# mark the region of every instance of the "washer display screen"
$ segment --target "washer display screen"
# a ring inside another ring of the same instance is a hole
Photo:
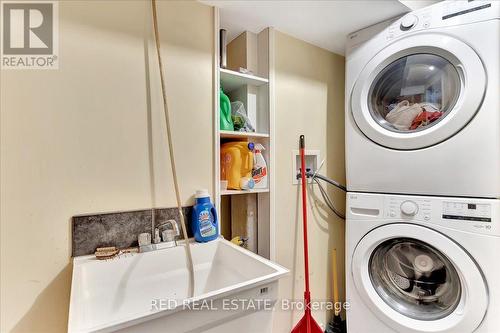
[[[385,241],[376,248],[371,256],[369,264],[369,273],[371,281],[377,293],[389,306],[400,313],[413,319],[430,321],[444,318],[454,311],[461,299],[461,285],[459,276],[453,265],[446,256],[433,247],[419,240],[407,238],[399,238]]]
[[[443,202],[443,210],[442,217],[443,219],[458,220],[470,221],[485,222],[491,222],[491,206],[487,204],[465,203],[463,202]]]

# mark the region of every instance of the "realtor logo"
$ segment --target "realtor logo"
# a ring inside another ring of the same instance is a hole
[[[1,10],[1,26],[2,30],[1,43],[1,65],[2,69],[58,69],[58,3],[54,1],[38,1],[33,3],[16,1],[2,1]]]

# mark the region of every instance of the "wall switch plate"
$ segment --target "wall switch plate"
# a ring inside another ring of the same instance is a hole
[[[320,150],[309,150],[305,149],[305,158],[306,170],[309,169],[314,172],[319,167],[320,161],[319,162]],[[297,185],[301,183],[296,177],[300,170],[301,163],[300,160],[300,155],[299,150],[292,150],[292,184]],[[312,179],[308,179],[308,183],[312,183]]]

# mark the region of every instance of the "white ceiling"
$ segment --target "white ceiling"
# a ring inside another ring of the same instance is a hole
[[[247,30],[257,33],[267,27],[273,27],[280,31],[315,45],[339,54],[344,54],[345,41],[348,34],[363,28],[410,11],[408,6],[397,0],[360,0],[348,1],[326,0],[248,0],[244,1],[238,0],[200,0],[206,4],[219,7],[221,16],[221,27],[228,30],[228,41]]]
[[[397,0],[399,1],[412,10],[416,10],[424,7],[429,6],[437,2],[441,1],[443,0]]]

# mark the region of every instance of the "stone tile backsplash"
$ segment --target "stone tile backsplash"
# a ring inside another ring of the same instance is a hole
[[[98,247],[114,246],[120,248],[124,248],[138,246],[137,236],[141,233],[154,233],[152,226],[152,209],[88,215],[80,215],[72,217],[72,257],[93,254]],[[166,220],[173,219],[179,223],[180,219],[177,208],[155,208],[155,227],[160,223]],[[192,207],[184,207],[183,210],[188,231],[188,236],[192,237],[190,226]],[[182,239],[182,234],[177,238]]]

